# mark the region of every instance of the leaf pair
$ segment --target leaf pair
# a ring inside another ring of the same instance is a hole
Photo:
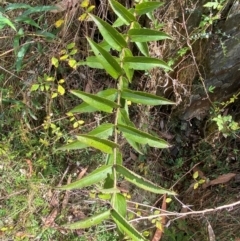
[[[146,241],[146,239],[131,225],[128,222],[119,212],[114,209],[111,209],[92,216],[89,218],[84,219],[80,221],[70,224],[64,225],[64,228],[71,229],[84,229],[98,224],[107,219],[111,218],[117,225],[122,231],[124,233],[128,235],[134,241]]]
[[[152,193],[163,194],[165,193],[171,195],[175,195],[176,193],[172,191],[167,190],[151,182],[137,174],[129,170],[121,165],[114,165],[116,166],[109,165],[105,165],[101,167],[100,167],[85,177],[72,183],[58,188],[58,189],[63,190],[70,190],[83,188],[92,185],[96,184],[101,181],[106,179],[108,176],[112,174],[114,168],[115,169],[117,173],[123,176],[127,181],[144,190],[152,192]],[[115,193],[114,189],[112,189],[114,194]]]

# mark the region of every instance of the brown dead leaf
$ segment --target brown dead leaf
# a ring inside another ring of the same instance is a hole
[[[69,199],[69,191],[67,191],[66,190],[65,195],[62,202],[62,210],[65,210],[67,206]],[[71,180],[71,176],[70,174],[67,180],[67,185],[70,184],[72,179]]]
[[[81,172],[79,173],[77,178],[78,180],[82,178],[84,176],[88,169],[88,165],[86,168],[82,168]]]
[[[183,206],[180,212],[181,213],[187,213],[189,209],[185,206]],[[186,217],[187,216],[182,216],[181,219],[185,219]]]
[[[207,226],[208,229],[209,241],[216,241],[214,232],[210,223],[208,223],[208,228]]]
[[[56,226],[55,222],[54,222],[56,218],[58,213],[58,209],[56,208],[54,208],[51,212],[47,217],[48,218],[43,219],[44,225],[44,226],[48,227],[52,227]]]
[[[130,156],[133,161],[137,161],[138,158],[137,155],[130,151]]]
[[[213,185],[222,184],[229,182],[230,180],[236,176],[236,174],[232,173],[227,173],[229,174],[224,174],[215,179],[210,181],[209,184],[209,185]]]
[[[27,165],[28,165],[29,173],[28,171],[27,177],[30,178],[32,176],[33,172],[33,168],[32,161],[28,159],[26,159]]]
[[[152,241],[160,241],[164,231],[164,226],[166,223],[166,216],[163,216],[161,220],[162,228],[162,229],[157,228],[154,235],[152,239]],[[162,205],[161,209],[164,210],[166,210],[167,206],[166,199],[166,194],[164,194],[163,197]]]
[[[25,238],[32,238],[35,236],[30,234],[29,234],[22,231],[20,231],[16,233],[15,236],[23,240]]]

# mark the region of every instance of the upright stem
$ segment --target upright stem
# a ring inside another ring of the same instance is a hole
[[[119,115],[119,108],[120,108],[119,106],[116,110],[116,112],[114,124],[114,141],[117,145],[118,141],[118,132],[117,127]],[[117,103],[120,107],[120,105],[121,93],[120,95],[121,87],[120,89],[121,83],[119,82],[123,80],[122,79],[120,76],[117,86],[118,91],[117,96]],[[113,168],[114,184],[114,188],[118,187],[117,186],[117,176],[115,168]],[[114,148],[114,161],[113,159],[114,167],[117,163],[117,148]]]

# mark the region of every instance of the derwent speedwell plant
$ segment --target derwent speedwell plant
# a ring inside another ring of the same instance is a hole
[[[111,25],[98,17],[88,12],[87,14],[97,26],[103,37],[105,45],[99,44],[87,37],[87,40],[94,54],[79,64],[84,64],[94,68],[100,68],[105,70],[116,82],[117,89],[107,89],[95,94],[91,94],[76,90],[72,90],[71,93],[85,101],[69,112],[74,113],[79,113],[99,111],[110,113],[114,113],[115,117],[114,123],[104,123],[97,127],[93,130],[86,134],[77,135],[76,140],[61,147],[60,150],[67,150],[80,149],[90,147],[95,148],[107,154],[107,159],[106,164],[98,168],[85,177],[68,185],[60,187],[61,190],[69,190],[82,188],[99,183],[97,192],[105,195],[109,198],[111,205],[110,209],[75,223],[63,225],[67,229],[79,229],[88,228],[101,222],[107,219],[113,220],[121,233],[137,241],[146,240],[141,233],[136,230],[126,219],[127,208],[126,199],[117,186],[117,182],[120,177],[142,189],[159,194],[164,194],[175,195],[175,192],[163,188],[145,179],[127,168],[123,166],[122,155],[119,146],[119,137],[122,136],[138,153],[142,153],[141,145],[146,145],[157,148],[168,148],[170,145],[165,141],[150,134],[137,129],[129,117],[129,102],[146,105],[164,105],[175,104],[173,102],[161,97],[141,91],[134,91],[129,88],[129,84],[132,80],[134,74],[134,70],[148,70],[154,68],[162,68],[167,71],[172,69],[163,61],[149,56],[148,47],[147,42],[167,39],[171,38],[163,32],[158,31],[141,27],[138,21],[140,16],[145,14],[150,17],[155,9],[163,4],[159,2],[137,1],[134,9],[128,9],[114,0],[108,0],[113,11],[118,17],[115,23]],[[135,43],[143,56],[133,56],[132,52],[130,48],[130,43]],[[116,28],[125,24],[128,30],[124,33],[120,33]],[[109,49],[115,50],[119,56],[112,56]]]

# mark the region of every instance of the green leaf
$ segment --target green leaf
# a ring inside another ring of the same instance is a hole
[[[0,29],[4,28],[6,25],[10,26],[12,29],[16,31],[16,29],[13,23],[7,18],[1,15],[0,16]]]
[[[22,63],[26,53],[27,53],[28,50],[31,45],[30,43],[27,43],[23,45],[19,50],[17,54],[16,63],[16,69],[18,73],[22,68]]]
[[[87,135],[78,135],[77,138],[77,140],[91,147],[93,147],[101,151],[109,154],[113,153],[113,149],[120,147],[115,143],[113,142],[108,140],[102,139],[98,137]]]
[[[144,190],[152,192],[152,193],[161,194],[176,195],[176,193],[163,188],[153,183],[139,175],[122,166],[118,165],[115,166],[117,172],[124,176],[125,179],[131,183]]]
[[[171,105],[175,104],[175,103],[162,97],[144,92],[138,91],[134,91],[127,89],[123,89],[122,94],[121,92],[121,97],[127,100],[129,100],[135,103],[143,104],[148,105],[154,105],[152,106],[159,105]]]
[[[117,50],[120,51],[124,48],[127,47],[127,44],[125,40],[122,35],[114,28],[109,24],[96,16],[89,14],[94,21],[98,27],[100,32],[102,35],[104,39],[112,48]]]
[[[110,54],[105,50],[93,41],[91,39],[87,38],[88,41],[91,46],[92,49],[95,55],[98,57],[99,53],[103,56],[103,60],[102,58],[99,58],[99,61],[109,75],[110,75],[115,79],[116,79],[121,75],[122,71],[121,67],[120,66],[117,61],[113,58],[111,54]]]
[[[149,56],[148,44],[145,42],[135,42],[135,43],[142,54],[147,57]],[[137,22],[135,22],[132,24],[132,28],[135,29],[141,29],[141,25]]]
[[[118,17],[127,25],[128,25],[132,22],[137,20],[136,19],[132,13],[122,5],[118,2],[114,0],[109,0],[109,2],[113,10]]]
[[[95,136],[96,137],[106,139],[110,136],[112,135],[113,129],[113,124],[107,123],[105,123],[97,127],[93,130],[87,133],[87,135]],[[79,141],[74,141],[72,142],[67,144],[57,149],[60,150],[71,150],[82,149],[88,147],[88,145],[83,143]]]
[[[109,218],[111,213],[111,210],[108,210],[101,213],[94,215],[90,217],[74,223],[70,224],[63,225],[63,228],[68,229],[82,229],[89,228],[96,225]]]
[[[137,152],[142,155],[144,155],[144,153],[142,149],[140,144],[127,137],[125,137],[127,142],[128,142],[131,147]]]
[[[146,1],[148,2],[143,2],[139,4],[137,4],[135,8],[136,12],[138,15],[142,15],[153,11],[164,4],[163,2],[154,2]]]
[[[57,91],[60,95],[64,95],[65,94],[65,90],[62,85],[58,85],[58,87]]]
[[[110,123],[103,123],[103,124],[99,126],[92,130],[93,131],[88,132],[88,135],[96,136],[97,137],[106,139],[110,136],[112,135],[113,131],[113,129],[114,125]]]
[[[56,188],[62,190],[67,190],[80,189],[85,187],[90,186],[99,182],[107,178],[108,175],[112,173],[112,165],[105,165],[103,166],[98,168],[88,175],[84,177],[81,179],[69,184],[59,187]]]
[[[112,206],[122,217],[126,217],[127,209],[127,205],[126,198],[120,193],[115,193],[112,198],[112,201],[111,199]]]
[[[84,102],[84,103],[81,104],[72,109],[70,112],[75,113],[81,113],[92,112],[97,111],[97,109]],[[115,89],[109,89],[101,91],[96,94],[98,96],[103,97],[111,101],[115,101],[117,94],[117,90]]]
[[[31,87],[30,91],[32,92],[38,90],[38,89],[40,85],[38,84],[33,84]]]
[[[120,190],[117,188],[105,188],[103,189],[97,189],[97,193],[98,192],[105,194],[111,194],[120,193]]]
[[[59,64],[59,62],[57,58],[56,57],[52,57],[51,60],[52,66],[53,64],[55,68],[58,68]]]
[[[112,25],[112,27],[116,27],[114,28],[120,27],[126,24],[123,22],[121,18],[117,18],[117,19]]]
[[[126,66],[122,67],[124,68],[126,75],[130,83],[131,83],[134,73],[134,70],[129,68]],[[125,48],[123,51],[123,56],[126,57],[131,57],[133,56],[132,53],[129,49]]]
[[[76,69],[77,65],[77,61],[74,59],[69,59],[68,62],[69,66],[74,69]]]
[[[13,44],[14,49],[14,53],[16,56],[19,49],[21,36],[22,37],[24,36],[24,32],[22,28],[20,28],[17,33],[14,37]]]
[[[121,124],[129,126],[135,128],[135,126],[133,122],[131,122],[129,118],[126,110],[122,108],[121,108],[119,113],[118,124]],[[139,144],[134,141],[126,136],[125,137],[127,141],[138,153],[143,155],[143,153]]]
[[[102,65],[99,60],[99,58],[104,58],[101,56],[90,56],[86,58],[86,61],[80,61],[76,64],[79,66],[86,65],[90,67],[91,68],[100,69],[104,69]]]
[[[55,6],[34,6],[36,7],[32,7],[27,10],[24,12],[23,13],[21,16],[25,16],[29,15],[33,13],[45,12],[54,10],[58,10],[59,9]]]
[[[124,126],[124,124],[128,126],[135,127],[134,123],[130,121],[129,116],[126,110],[122,108],[121,107],[119,111],[118,124],[123,124]]]
[[[70,50],[74,48],[75,47],[75,43],[73,41],[71,44],[70,42],[67,46],[67,49]]]
[[[108,53],[111,49],[111,46],[104,40],[100,42],[99,45],[101,47],[107,51]]]
[[[193,178],[196,179],[197,179],[199,175],[198,171],[196,171],[195,173],[194,171]]]
[[[86,103],[95,108],[98,110],[103,111],[108,113],[112,113],[113,108],[115,108],[119,107],[116,103],[105,98],[92,94],[87,93],[82,91],[77,90],[73,90],[70,92],[79,98],[83,99]]]
[[[113,165],[114,163],[114,152],[113,154],[109,154],[107,157],[106,162],[107,165]],[[123,162],[121,151],[120,153],[118,149],[117,151],[117,155],[116,164],[122,165],[122,161]]]
[[[20,16],[16,18],[15,21],[16,22],[23,22],[29,24],[27,25],[31,25],[37,28],[41,29],[41,27],[32,19],[27,16]]]
[[[163,61],[156,58],[145,57],[141,56],[137,56],[135,57],[126,57],[123,59],[124,65],[125,66],[128,68],[131,68],[137,70],[148,70],[153,68],[158,67],[162,68],[166,70],[172,70],[172,68],[168,66],[168,64]]]
[[[38,35],[38,36],[46,38],[47,40],[51,40],[55,39],[56,35],[52,34],[54,33],[46,32],[45,30],[43,31],[36,31],[36,35]]]
[[[147,57],[149,56],[149,52],[148,45],[146,42],[135,42],[135,43],[142,54]]]
[[[22,3],[15,3],[11,4],[8,4],[5,9],[5,11],[9,11],[13,10],[18,9],[18,10],[22,8],[24,9],[28,9],[31,8],[31,5]]]
[[[169,148],[170,146],[165,140],[161,139],[160,139],[145,132],[139,130],[133,127],[128,126],[120,124],[117,125],[117,126],[120,131],[122,131],[124,137],[128,138],[138,143],[146,145],[147,144],[152,147],[161,148]]]
[[[116,224],[117,226],[123,233],[128,235],[133,241],[148,241],[130,224],[129,224],[127,220],[123,217],[115,210],[113,210],[115,209],[111,210],[111,216],[113,220]]]
[[[143,29],[131,29],[128,31],[128,35],[130,38],[132,42],[141,42],[156,41],[160,40],[171,39],[171,37],[165,33],[163,32],[158,31],[150,29],[145,29],[141,28]]]

